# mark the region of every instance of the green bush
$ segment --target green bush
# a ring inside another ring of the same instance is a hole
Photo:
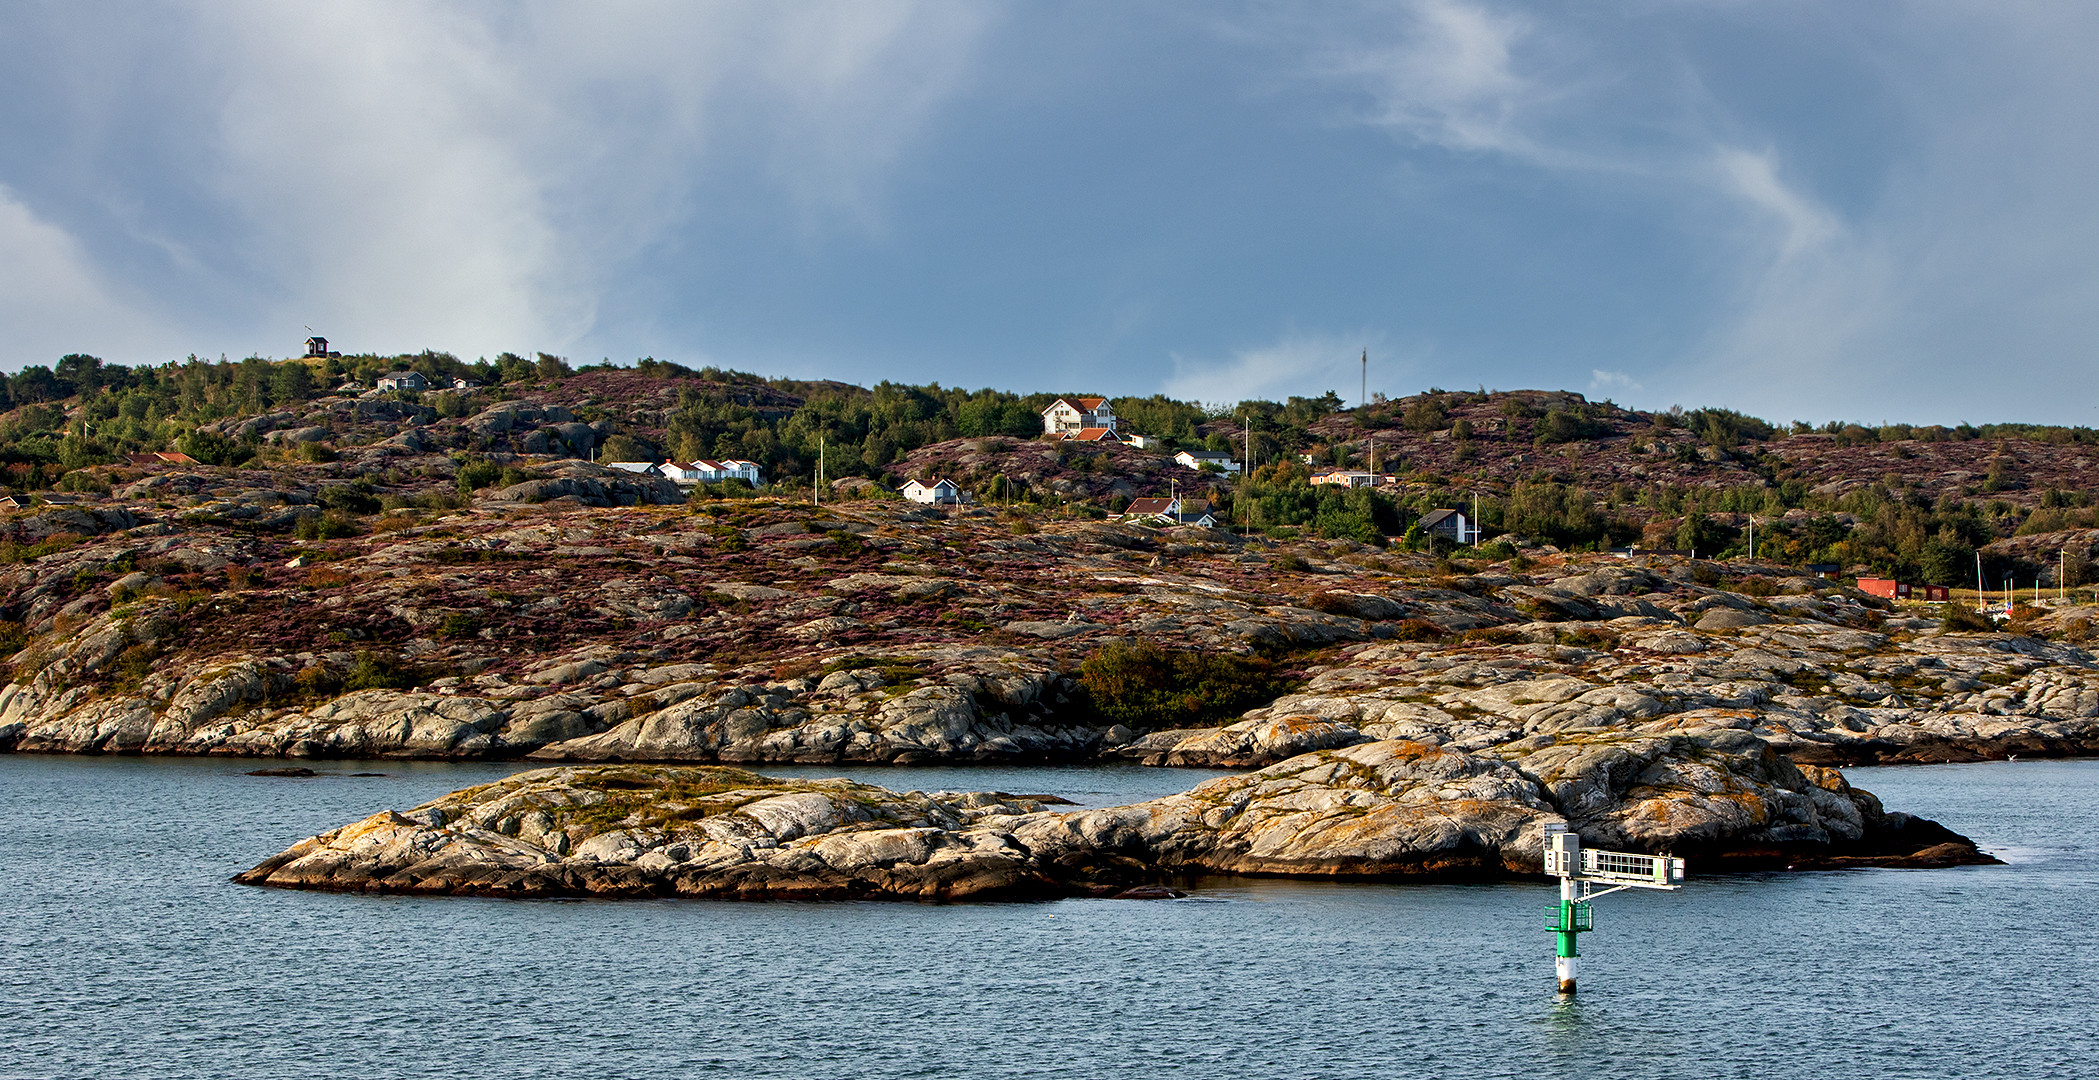
[[[483,458],[469,458],[458,462],[457,481],[458,489],[461,495],[470,495],[474,491],[491,485],[501,478],[504,470],[499,466]]]
[[[319,491],[317,501],[323,508],[361,515],[377,512],[381,507],[379,499],[372,494],[373,487],[369,479],[361,478],[353,483],[323,486]]]
[[[342,681],[342,691],[347,692],[368,689],[407,689],[416,684],[417,674],[413,669],[405,668],[392,659],[369,652],[361,652]]]
[[[353,520],[340,510],[330,510],[320,515],[301,518],[294,528],[294,537],[303,540],[322,540],[342,538],[357,535],[358,530]]]
[[[1080,682],[1093,709],[1104,718],[1139,730],[1199,726],[1223,721],[1276,698],[1290,687],[1291,681],[1279,673],[1271,662],[1258,658],[1167,649],[1144,642],[1118,642],[1103,646],[1080,664]]]

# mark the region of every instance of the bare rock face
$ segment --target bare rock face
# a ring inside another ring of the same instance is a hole
[[[954,899],[1054,895],[1062,886],[1032,869],[1029,855],[983,823],[1035,811],[1041,804],[1000,794],[904,795],[849,781],[788,782],[732,768],[610,767],[540,769],[445,797],[406,813],[384,812],[301,843],[234,879],[245,884],[352,891],[523,896],[578,895],[628,897],[669,895],[745,899]]]
[[[1591,844],[1693,857],[1701,867],[1928,865],[1992,861],[1964,839],[1930,822],[1882,812],[1877,801],[1830,773],[1809,778],[1753,737],[1717,730],[1654,740],[1544,740],[1513,756],[1475,754],[1394,739],[1302,755],[1257,772],[1209,781],[1183,794],[1122,807],[1058,813],[1031,799],[994,793],[907,795],[844,780],[783,781],[724,767],[607,766],[542,769],[447,796],[406,813],[385,812],[300,843],[235,879],[246,884],[380,892],[693,897],[953,899],[1112,894],[1134,885],[1203,874],[1369,879],[1496,877],[1537,872],[1544,825],[1569,821]]]

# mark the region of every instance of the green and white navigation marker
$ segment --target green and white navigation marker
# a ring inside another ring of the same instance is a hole
[[[1560,878],[1560,903],[1548,914],[1547,927],[1557,933],[1556,971],[1560,993],[1575,993],[1578,961],[1577,935],[1592,929],[1591,899],[1624,889],[1637,888],[1676,891],[1683,885],[1685,861],[1672,857],[1583,849],[1579,834],[1570,832],[1565,822],[1544,825],[1544,873]]]

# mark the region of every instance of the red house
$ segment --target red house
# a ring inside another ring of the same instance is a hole
[[[1863,592],[1891,599],[1912,599],[1930,602],[1942,602],[1950,599],[1949,587],[1932,585],[1920,585],[1914,586],[1891,579],[1869,578],[1857,578],[1857,587]]]

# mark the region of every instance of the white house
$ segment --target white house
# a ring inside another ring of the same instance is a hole
[[[1419,521],[1419,525],[1425,534],[1442,535],[1461,545],[1478,543],[1479,535],[1477,528],[1464,511],[1452,509],[1440,509],[1423,516]]]
[[[1189,524],[1210,527],[1215,525],[1214,516],[1209,513],[1209,503],[1206,499],[1148,497],[1133,500],[1123,513],[1122,520],[1150,520],[1165,524]]]
[[[430,389],[430,383],[421,373],[413,371],[397,371],[380,376],[376,381],[376,389],[383,392],[403,390],[422,392]]]
[[[1235,473],[1240,472],[1240,466],[1228,452],[1216,451],[1189,451],[1185,450],[1176,454],[1174,460],[1185,467],[1200,470],[1203,465],[1213,465],[1226,472]]]
[[[1044,434],[1071,437],[1086,429],[1104,429],[1111,434],[1116,431],[1117,421],[1106,397],[1078,397],[1074,398],[1060,398],[1043,410]]]
[[[954,505],[963,502],[960,490],[951,480],[942,478],[929,484],[915,479],[908,482],[899,490],[908,501],[936,505]]]
[[[701,482],[718,482],[730,479],[741,479],[755,487],[762,485],[763,475],[761,467],[753,461],[733,459],[719,461],[702,459],[691,463],[691,468],[698,473],[697,480]]]

